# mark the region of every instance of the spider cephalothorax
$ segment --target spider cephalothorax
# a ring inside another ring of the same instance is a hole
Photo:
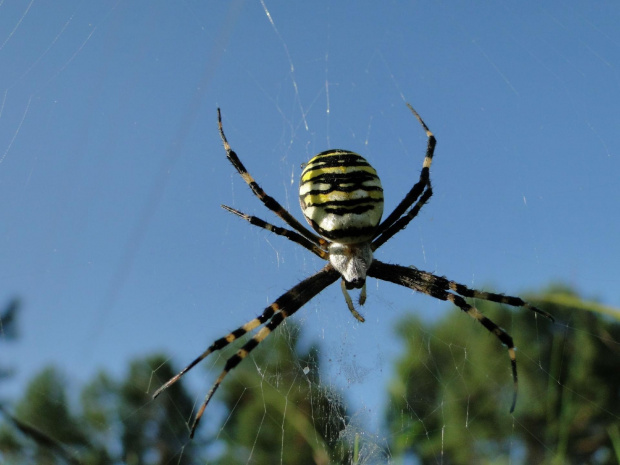
[[[517,297],[480,291],[415,268],[383,263],[373,258],[373,252],[408,224],[432,195],[429,169],[432,162],[436,141],[434,136],[411,105],[407,105],[427,133],[428,145],[419,179],[387,218],[381,223],[384,203],[382,185],[374,168],[361,155],[345,150],[331,150],[319,153],[308,162],[300,177],[300,201],[303,214],[318,236],[306,228],[273,198],[267,195],[253,179],[227,141],[218,108],[218,126],[227,157],[257,197],[292,229],[283,228],[223,205],[224,208],[255,225],[295,242],[328,262],[321,270],[295,286],[267,307],[260,316],[249,321],[234,331],[212,343],[202,354],[155,392],[155,398],[211,353],[221,349],[247,333],[261,327],[226,363],[224,368],[207,395],[196,416],[190,432],[192,436],[209,401],[227,374],[288,317],[328,286],[339,279],[348,308],[357,320],[363,322],[364,318],[357,312],[347,289],[360,289],[359,304],[363,306],[366,296],[366,278],[371,277],[404,286],[438,299],[451,302],[480,323],[507,347],[512,369],[514,393],[510,411],[515,409],[517,389],[517,370],[514,344],[511,336],[467,302],[464,298],[475,298],[527,308],[552,320],[552,316]]]

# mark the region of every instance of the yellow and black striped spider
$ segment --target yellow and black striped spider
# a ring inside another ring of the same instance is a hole
[[[156,391],[155,398],[211,353],[220,350],[244,335],[263,325],[254,336],[229,358],[198,411],[191,429],[192,437],[208,403],[226,375],[287,318],[327,287],[339,279],[348,308],[356,319],[363,323],[364,319],[356,310],[347,290],[360,289],[359,305],[363,305],[366,297],[366,277],[372,277],[400,285],[444,301],[450,301],[480,323],[506,346],[511,363],[514,391],[510,413],[515,409],[517,390],[517,370],[514,344],[511,336],[467,302],[464,298],[476,298],[526,308],[553,320],[552,316],[517,297],[479,291],[419,269],[383,263],[373,257],[374,251],[407,225],[433,195],[429,173],[436,143],[435,137],[413,107],[407,104],[427,134],[428,144],[419,180],[387,218],[381,223],[384,203],[382,185],[374,168],[361,155],[345,150],[331,150],[320,153],[310,160],[301,174],[300,189],[300,202],[305,219],[319,235],[313,233],[301,224],[273,198],[265,193],[248,172],[227,141],[218,108],[218,127],[227,157],[259,200],[286,223],[293,230],[276,226],[227,206],[222,207],[255,225],[295,242],[328,262],[323,268],[282,295],[266,308],[261,315],[214,342],[198,357]]]

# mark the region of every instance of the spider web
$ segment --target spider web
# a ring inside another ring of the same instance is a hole
[[[618,358],[616,273],[611,258],[619,257],[617,208],[618,134],[616,107],[620,39],[616,27],[620,11],[616,5],[529,7],[424,4],[350,8],[337,4],[280,5],[261,0],[227,5],[127,3],[91,5],[66,0],[51,7],[33,1],[0,3],[0,160],[2,272],[1,351],[3,430],[25,442],[23,461],[32,461],[36,442],[10,421],[26,414],[19,405],[36,373],[53,364],[68,392],[51,402],[78,416],[83,412],[79,393],[103,370],[117,385],[136,387],[138,401],[96,421],[100,428],[88,441],[107,445],[115,458],[122,453],[120,426],[170,403],[157,425],[189,424],[230,351],[214,355],[182,379],[190,404],[175,395],[151,400],[149,394],[165,380],[169,362],[176,370],[202,352],[208,344],[252,318],[284,292],[323,266],[320,260],[294,244],[239,220],[218,207],[223,203],[278,225],[279,221],[260,204],[227,161],[217,135],[215,108],[221,107],[229,142],[260,185],[298,218],[297,184],[302,164],[320,151],[338,147],[359,152],[371,162],[382,178],[388,213],[418,178],[427,138],[404,104],[411,101],[439,140],[431,175],[435,194],[418,218],[377,252],[378,259],[445,275],[470,287],[535,298],[558,311],[556,324],[514,309],[475,304],[512,335],[518,348],[520,391],[515,415],[508,413],[513,386],[505,348],[486,330],[454,307],[384,282],[369,281],[364,325],[350,316],[337,285],[331,286],[285,323],[227,377],[208,408],[193,443],[183,434],[171,441],[171,464],[189,461],[242,463],[291,462],[292,453],[308,453],[316,463],[468,463],[453,443],[467,441],[479,462],[524,464],[535,450],[540,461],[562,458],[562,425],[572,425],[579,413],[601,431],[592,463],[611,463],[620,453],[618,395],[613,374],[584,385],[586,359],[603,374]],[[84,457],[85,446],[62,439],[52,454],[60,464],[67,457]],[[532,420],[545,403],[558,406],[559,420],[538,428]],[[144,463],[161,463],[153,432]],[[19,301],[17,332],[4,311]],[[47,410],[31,411],[28,423],[36,426]],[[154,353],[162,354],[155,365],[144,361]],[[41,395],[49,393],[42,383],[31,387]]]

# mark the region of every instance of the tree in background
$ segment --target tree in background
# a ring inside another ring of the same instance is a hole
[[[72,463],[90,465],[119,464],[138,465],[206,463],[207,455],[210,463],[309,463],[322,464],[347,462],[350,448],[338,435],[346,426],[346,410],[340,398],[331,390],[320,385],[320,372],[316,346],[312,346],[305,352],[300,351],[298,327],[286,323],[242,364],[231,375],[221,387],[213,404],[224,404],[230,414],[222,427],[209,437],[209,426],[206,421],[193,442],[189,440],[189,423],[199,398],[188,397],[181,382],[174,384],[155,400],[151,398],[153,389],[177,373],[163,356],[153,356],[131,362],[126,379],[117,381],[102,372],[82,390],[78,403],[69,398],[67,386],[61,374],[53,368],[46,368],[31,381],[24,396],[16,405],[7,423],[0,425],[0,463],[49,465]]]
[[[181,412],[185,411],[185,418],[189,417],[193,403],[180,384],[169,389],[168,396],[160,401],[153,402],[148,391],[155,370],[162,376],[172,376],[173,370],[161,355],[132,362],[126,380],[117,383],[104,373],[99,374],[82,392],[78,411],[72,414],[70,406],[74,404],[67,397],[67,386],[59,372],[53,368],[45,369],[31,381],[24,396],[16,405],[10,421],[0,427],[0,459],[5,463],[35,463],[39,465],[66,463],[77,463],[86,465],[123,464],[133,465],[168,464],[196,464],[195,447],[188,439],[188,427]]]
[[[309,464],[349,463],[351,445],[340,439],[340,432],[344,430],[348,421],[346,409],[340,396],[331,389],[320,384],[320,371],[317,346],[313,346],[303,353],[300,348],[299,328],[289,322],[263,342],[250,359],[239,365],[222,386],[223,392],[218,394],[230,413],[219,437],[225,441],[227,448],[219,463],[226,464],[304,463]],[[223,360],[230,354],[224,354]]]
[[[387,417],[388,455],[396,464],[410,458],[415,463],[485,463],[616,464],[620,455],[620,369],[620,316],[612,310],[581,299],[570,290],[556,287],[530,299],[556,317],[555,325],[530,313],[479,301],[479,309],[511,333],[519,349],[519,396],[514,418],[508,412],[513,392],[507,351],[477,323],[455,308],[443,319],[429,325],[409,315],[396,329],[403,343],[403,356],[396,362],[396,376],[391,386]],[[194,441],[189,440],[189,423],[204,393],[191,398],[178,382],[153,402],[151,392],[176,372],[164,356],[151,356],[132,362],[124,379],[116,380],[102,372],[82,390],[79,399],[72,399],[62,376],[50,367],[33,378],[22,399],[10,410],[2,403],[5,422],[0,425],[0,462],[8,464],[158,464],[235,463],[365,463],[345,439],[349,417],[341,397],[332,389],[322,386],[317,346],[301,349],[299,328],[289,323],[282,326],[227,377],[209,409],[226,411],[220,424],[204,421]],[[215,364],[220,366],[232,352],[224,350]],[[13,323],[3,319],[6,342]]]
[[[17,320],[21,303],[18,298],[12,298],[0,314],[0,343],[4,343],[16,340],[18,336]],[[13,373],[13,367],[8,367],[0,366],[0,381],[11,377]],[[0,406],[2,406],[2,402],[0,399]]]
[[[620,457],[620,434],[618,430],[620,415],[620,313],[595,303],[584,301],[567,288],[554,287],[530,299],[555,317],[556,323],[552,324],[526,310],[514,310],[478,300],[478,308],[512,335],[518,348],[519,376],[519,395],[513,421],[508,411],[512,392],[508,355],[496,339],[466,315],[453,312],[434,324],[426,324],[410,315],[398,326],[397,333],[404,345],[403,356],[396,362],[396,377],[391,386],[387,422],[391,435],[391,449],[395,458],[414,456],[424,463],[509,463],[511,454],[517,454],[526,463],[571,464],[617,464]]]

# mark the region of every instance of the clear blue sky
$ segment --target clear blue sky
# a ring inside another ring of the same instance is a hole
[[[101,368],[121,376],[129,360],[161,349],[179,365],[188,362],[210,342],[253,317],[280,294],[322,266],[320,261],[292,243],[253,227],[219,208],[222,203],[275,222],[227,162],[217,133],[216,108],[221,106],[228,139],[259,183],[301,219],[296,193],[300,165],[316,153],[334,147],[360,152],[377,168],[385,189],[387,209],[394,206],[417,179],[427,140],[403,102],[412,102],[439,139],[432,174],[436,194],[417,219],[377,254],[380,259],[429,270],[462,282],[515,295],[562,281],[573,286],[585,296],[618,307],[620,126],[620,4],[613,2],[439,2],[322,2],[277,2],[268,0],[239,2],[3,2],[0,12],[0,304],[15,296],[23,300],[18,343],[1,345],[0,364],[16,368],[16,377],[2,384],[1,396],[16,397],[34,374],[49,363],[58,366],[76,388]],[[393,326],[404,313],[415,311],[427,318],[454,309],[386,283],[370,282],[364,326],[352,319],[336,285],[297,314],[307,340],[322,343],[326,381],[339,387],[360,415],[378,423],[393,360],[400,346],[390,340]],[[187,378],[197,398],[201,398],[215,376],[200,367]]]

